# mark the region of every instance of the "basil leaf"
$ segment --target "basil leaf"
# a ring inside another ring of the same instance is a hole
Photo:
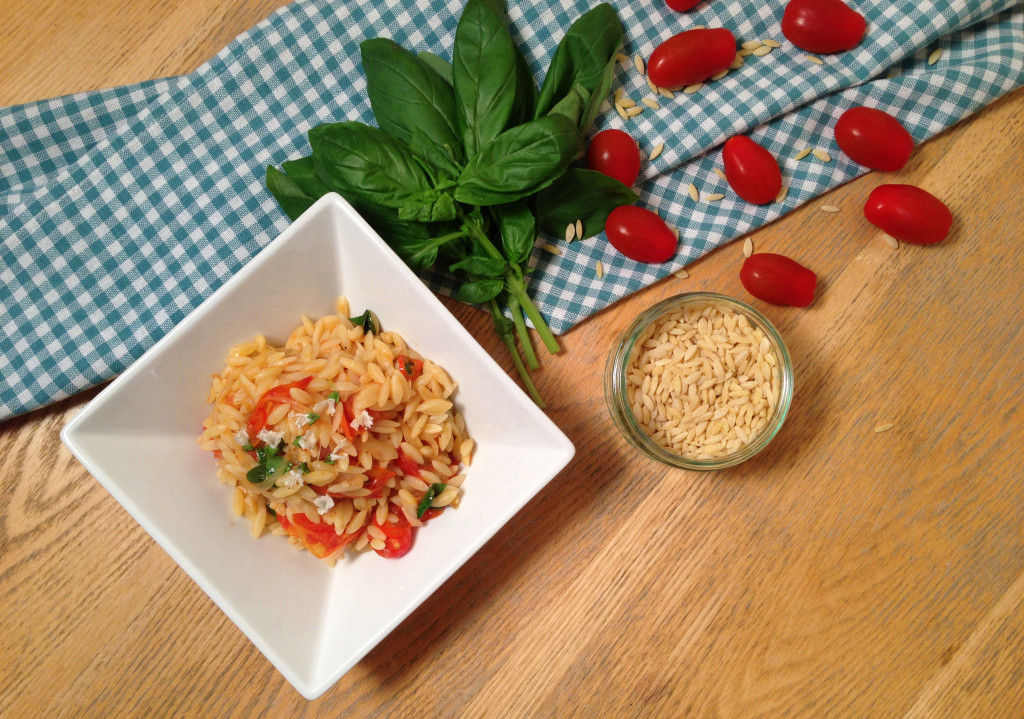
[[[636,203],[638,195],[621,182],[600,172],[573,167],[554,183],[537,194],[535,203],[538,224],[543,231],[559,238],[569,223],[581,219],[590,236],[603,231],[608,215],[617,206]]]
[[[418,59],[430,68],[436,73],[449,85],[453,85],[453,71],[451,63],[437,55],[428,51],[422,51],[417,54]]]
[[[259,464],[246,472],[246,477],[249,482],[253,484],[259,484],[263,482],[267,479],[267,469],[263,464]]]
[[[584,131],[589,127],[601,103],[607,95],[618,49],[623,41],[622,26],[614,9],[606,3],[602,3],[578,18],[569,29],[556,49],[539,94],[535,116],[539,117],[546,114],[579,84],[590,93],[588,108],[581,117],[580,126]]]
[[[515,55],[516,83],[515,100],[510,118],[507,127],[512,127],[529,121],[534,118],[538,94],[536,81],[524,56],[517,46]]]
[[[522,264],[530,255],[536,242],[536,221],[525,198],[511,203],[495,206],[494,210],[501,235],[503,253],[511,264]]]
[[[500,279],[482,279],[468,282],[461,285],[456,295],[456,299],[469,303],[481,304],[499,295],[504,287],[504,281]]]
[[[378,129],[356,122],[317,125],[310,131],[309,137],[318,174],[327,185],[347,198],[358,197],[378,205],[399,209],[412,197],[433,189],[426,173],[417,162],[407,144]]]
[[[277,201],[287,216],[294,221],[318,199],[304,192],[294,180],[284,173],[272,166],[268,166],[266,172],[266,184],[267,188]]]
[[[455,94],[452,86],[415,55],[388,39],[376,38],[363,41],[360,46],[363,65],[367,80],[367,91],[376,120],[381,130],[406,143],[410,142],[414,130],[418,129],[438,144],[456,147],[460,146],[456,118]]]
[[[451,194],[434,190],[430,190],[407,199],[399,209],[398,216],[400,220],[412,220],[422,222],[448,221],[456,218],[456,208]]]
[[[430,507],[434,499],[443,492],[447,485],[440,483],[433,483],[428,489],[424,496],[417,507],[417,518],[422,518],[422,517]]]
[[[453,54],[453,77],[458,122],[467,159],[471,158],[505,129],[516,99],[516,50],[499,5],[485,0],[468,0],[457,26]]]
[[[548,114],[560,114],[571,120],[573,123],[578,125],[590,98],[590,93],[581,85],[577,83],[569,93],[552,108]]]
[[[487,206],[509,202],[528,196],[545,187],[562,175],[569,163],[582,148],[582,138],[573,122],[562,115],[551,115],[510,129],[500,134],[469,161],[458,178],[454,196],[457,201],[479,206]]]
[[[450,145],[439,145],[422,130],[417,127],[413,131],[410,143],[410,150],[417,156],[429,164],[434,170],[440,179],[453,180],[458,176],[460,169]]]
[[[455,272],[461,270],[466,272],[471,275],[484,278],[498,278],[503,277],[509,264],[503,259],[487,257],[470,256],[462,260],[453,264],[449,268],[450,271]]]
[[[315,164],[312,156],[308,156],[283,162],[281,169],[293,180],[300,189],[309,196],[318,198],[330,192],[330,188],[316,175]]]

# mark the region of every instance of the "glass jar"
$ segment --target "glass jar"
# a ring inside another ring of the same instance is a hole
[[[722,469],[742,463],[757,454],[775,437],[784,422],[792,400],[794,382],[791,356],[778,331],[764,315],[750,305],[718,293],[696,292],[678,295],[661,301],[642,313],[623,331],[608,358],[605,370],[604,387],[605,400],[615,424],[632,446],[650,458],[677,468],[702,471]],[[754,437],[733,452],[712,458],[700,459],[686,457],[659,444],[649,436],[635,416],[628,398],[627,382],[628,368],[635,357],[639,340],[651,326],[667,315],[682,308],[698,306],[705,307],[712,304],[733,313],[743,315],[753,328],[760,328],[769,342],[779,370],[779,398],[770,416]]]

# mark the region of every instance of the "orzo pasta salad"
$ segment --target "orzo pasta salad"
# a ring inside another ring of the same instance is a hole
[[[360,551],[368,547],[384,558],[398,558],[410,550],[416,529],[460,502],[463,466],[469,464],[474,445],[451,398],[456,386],[445,370],[417,353],[398,334],[381,330],[372,311],[350,319],[347,299],[340,298],[336,313],[314,321],[306,317],[281,348],[272,345],[262,336],[230,349],[223,372],[214,376],[208,401],[214,406],[199,439],[200,446],[216,455],[219,480],[234,487],[233,510],[251,522],[253,535],[278,534],[332,564],[349,548]]]

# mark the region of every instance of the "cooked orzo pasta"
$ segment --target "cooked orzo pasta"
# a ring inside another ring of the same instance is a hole
[[[250,520],[254,537],[267,533],[289,536],[292,543],[333,564],[347,549],[372,549],[385,558],[402,557],[411,547],[415,529],[460,501],[462,466],[469,464],[474,445],[451,398],[456,386],[445,370],[417,353],[397,333],[381,331],[372,312],[350,319],[347,299],[340,298],[336,313],[314,321],[306,317],[282,347],[272,346],[263,335],[230,349],[223,372],[214,376],[208,401],[214,406],[198,441],[202,448],[215,453],[219,480],[233,487],[233,511]]]

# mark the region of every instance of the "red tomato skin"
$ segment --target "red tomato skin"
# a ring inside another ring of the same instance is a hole
[[[856,163],[874,169],[892,172],[898,171],[906,164],[914,148],[914,141],[911,135],[895,117],[881,110],[865,107],[853,107],[843,113],[837,122],[835,128],[836,141],[842,151]]]
[[[640,153],[635,141],[628,133],[617,129],[607,129],[596,134],[591,141],[587,154],[589,168],[618,180],[628,187],[633,187],[638,177],[641,165]]]
[[[671,9],[680,12],[684,12],[689,10],[699,4],[703,0],[666,0],[667,6]]]
[[[820,54],[828,54],[846,51],[856,47],[861,41],[866,30],[866,21],[863,15],[849,7],[843,0],[790,0],[784,11],[781,26],[784,36],[799,48],[809,52]]]
[[[926,191],[913,185],[897,184],[886,184],[875,188],[870,194],[863,211],[867,220],[897,240],[913,244],[926,245],[938,243],[948,235],[953,222],[953,215],[943,202]]]
[[[677,90],[689,85],[705,81],[713,75],[728,68],[736,56],[736,39],[729,30],[721,28],[687,30],[667,39],[652,52],[647,67],[649,78],[656,86],[670,90]]]
[[[814,272],[785,256],[772,253],[756,253],[745,259],[740,271],[740,280],[744,287],[755,297],[771,304],[805,307],[813,302],[817,279]]]
[[[668,226],[659,216],[647,209],[630,205],[616,207],[609,215],[606,224],[605,232],[612,245],[623,255],[638,262],[651,263],[665,262],[675,254],[678,242],[674,234]]]
[[[766,204],[774,201],[782,186],[781,172],[777,161],[770,152],[745,135],[728,139],[723,148],[723,159],[726,177],[730,186],[742,199],[754,204]]]

